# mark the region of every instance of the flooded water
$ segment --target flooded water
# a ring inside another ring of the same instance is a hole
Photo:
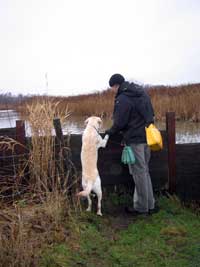
[[[13,110],[0,110],[0,128],[12,128],[16,126],[16,120],[20,119],[19,118],[19,116],[17,112]]]
[[[176,143],[200,143],[200,123],[186,122],[176,122]],[[67,122],[63,125],[63,130],[65,133],[69,132],[73,133],[78,134],[82,133],[84,129],[84,118],[76,117],[74,118],[69,118]],[[103,128],[102,131],[109,128],[112,124],[112,120],[104,120]],[[157,122],[156,125],[160,130],[165,130],[166,126],[164,122]]]
[[[176,143],[200,143],[200,123],[184,122],[176,122]],[[84,121],[87,117],[69,117],[66,122],[62,125],[64,135],[69,133],[74,134],[82,134],[83,131],[85,126],[84,125]],[[16,112],[12,110],[0,110],[0,128],[6,128],[15,127],[16,123],[16,120],[20,119],[19,114]],[[110,127],[113,121],[105,119],[104,122],[102,132]],[[26,127],[26,132],[27,136],[31,136],[31,130],[27,122],[25,123]],[[160,130],[165,130],[165,123],[156,123],[156,124]]]

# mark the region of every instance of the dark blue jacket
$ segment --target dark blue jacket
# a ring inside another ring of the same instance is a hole
[[[146,139],[145,126],[147,126],[154,121],[154,113],[150,98],[148,94],[144,90],[142,87],[134,83],[124,82],[119,88],[115,98],[115,102],[113,114],[113,125],[110,129],[105,132],[111,136],[117,133],[122,132],[124,139],[125,143],[128,145],[132,143],[146,143]]]

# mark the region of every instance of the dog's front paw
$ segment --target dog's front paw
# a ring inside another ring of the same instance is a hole
[[[102,147],[106,147],[109,137],[109,135],[106,135],[102,141]]]
[[[107,143],[107,141],[103,140],[101,144],[101,147],[105,148]]]
[[[109,136],[110,135],[106,134],[103,140],[105,140],[107,142],[109,138]]]

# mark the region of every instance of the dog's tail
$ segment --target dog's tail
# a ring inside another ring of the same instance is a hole
[[[86,186],[85,190],[82,191],[77,194],[78,197],[82,197],[80,196],[84,197],[88,196],[90,193],[91,192],[93,183],[90,181],[86,184],[88,185]]]

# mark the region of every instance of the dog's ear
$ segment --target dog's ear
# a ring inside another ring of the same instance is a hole
[[[89,118],[87,118],[84,122],[85,127],[88,123],[89,121]]]

